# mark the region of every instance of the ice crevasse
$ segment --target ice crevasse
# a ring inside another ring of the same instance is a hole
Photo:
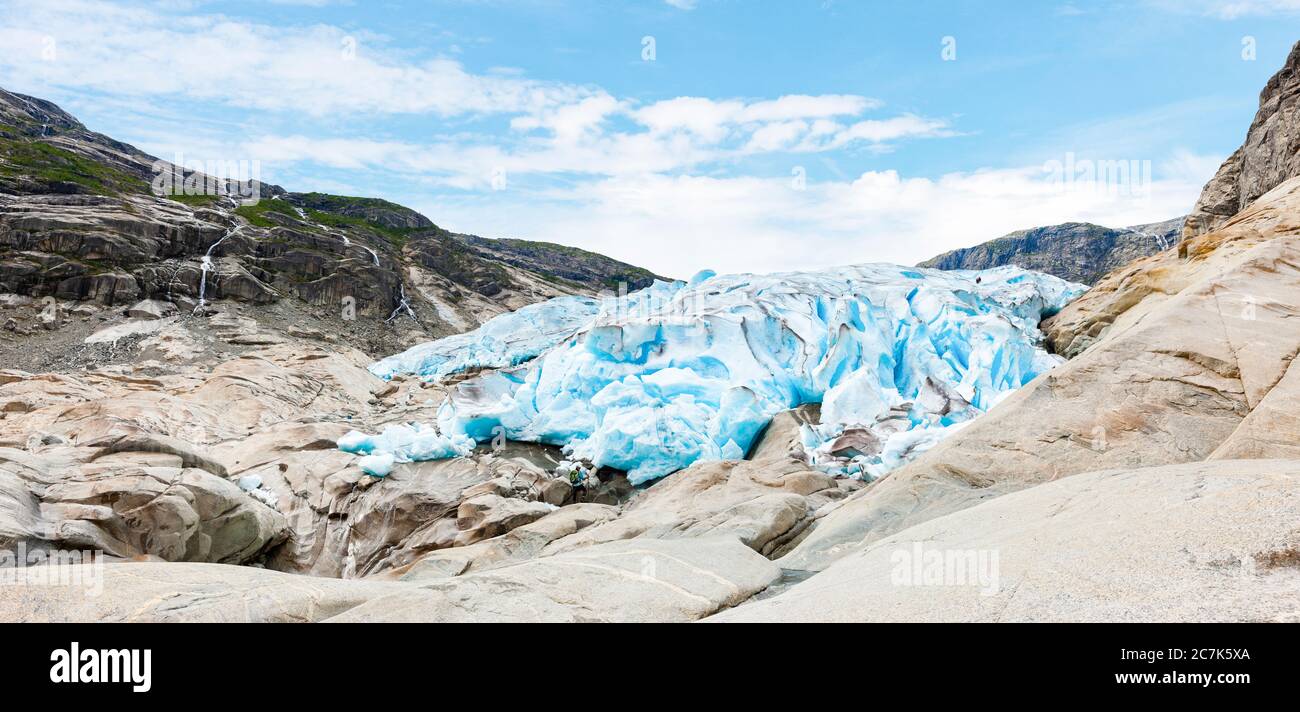
[[[475,331],[422,345],[373,365],[372,372],[387,378],[402,372],[435,379],[469,368],[497,368],[455,385],[438,412],[437,424],[391,426],[376,437],[354,432],[339,441],[341,449],[365,455],[362,466],[373,474],[385,474],[394,463],[467,454],[475,443],[496,437],[561,446],[570,458],[626,471],[634,484],[665,476],[701,460],[743,459],[774,414],[805,404],[820,403],[820,421],[801,430],[804,454],[809,464],[831,473],[877,477],[906,462],[1061,360],[1042,349],[1038,323],[1086,290],[1086,286],[1009,266],[980,271],[947,271],[875,264],[765,275],[700,273],[688,283],[663,283],[622,297],[555,299],[494,318]]]

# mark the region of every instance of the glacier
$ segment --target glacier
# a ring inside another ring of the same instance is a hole
[[[513,366],[536,356],[587,324],[598,314],[601,303],[599,299],[583,297],[559,297],[534,304],[489,320],[476,330],[417,345],[404,352],[379,361],[370,367],[370,372],[386,381],[399,374],[413,374],[436,379],[475,368],[500,368]]]
[[[598,299],[565,296],[496,317],[475,331],[424,344],[374,364],[371,371],[385,378],[407,373],[435,380],[460,371],[495,368],[453,386],[432,424],[393,426],[377,437],[352,432],[339,447],[368,456],[370,469],[386,471],[396,462],[454,456],[496,436],[561,446],[569,460],[624,470],[634,484],[644,483],[707,460],[744,458],[774,414],[806,404],[820,403],[820,421],[802,428],[803,456],[810,465],[833,474],[876,478],[907,462],[1061,360],[1042,349],[1038,323],[1086,290],[1086,286],[1009,266],[979,271],[943,271],[879,263],[805,272],[718,275],[705,271],[688,282],[659,282],[644,291]]]
[[[614,295],[599,298],[576,296],[557,297],[496,316],[474,330],[417,345],[401,353],[378,361],[368,369],[371,373],[388,381],[398,375],[417,375],[430,380],[438,380],[453,374],[480,369],[511,367],[533,358],[582,329],[605,310],[640,309],[642,304],[666,299],[683,286],[682,282],[657,281],[650,287],[630,294]]]

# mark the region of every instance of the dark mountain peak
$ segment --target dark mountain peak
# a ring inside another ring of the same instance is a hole
[[[1027,269],[1040,271],[1083,284],[1093,284],[1111,270],[1174,245],[1181,230],[1183,218],[1176,218],[1166,221],[1117,229],[1084,222],[1070,222],[1021,230],[975,246],[951,251],[922,262],[917,266],[943,269],[984,269],[1011,264]]]
[[[86,131],[85,125],[52,102],[38,98],[9,92],[0,88],[0,122],[25,134],[35,136],[50,135],[65,131]]]

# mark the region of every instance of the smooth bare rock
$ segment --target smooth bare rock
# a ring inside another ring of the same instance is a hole
[[[50,585],[36,568],[19,569],[14,584],[0,586],[0,620],[22,622],[310,622],[326,619],[369,600],[401,590],[402,584],[374,581],[351,581],[280,573],[259,568],[198,563],[126,562],[100,565],[84,564],[67,569],[67,585]]]
[[[1244,144],[1224,162],[1213,179],[1206,185],[1189,217],[1189,229],[1186,234],[1193,236],[1214,230],[1262,196],[1287,180],[1300,176],[1300,43],[1296,43],[1284,65],[1269,81],[1261,92],[1258,111],[1249,129]]]
[[[24,415],[48,408],[56,408],[108,396],[107,392],[96,385],[81,379],[53,374],[32,374],[19,371],[0,371],[0,414],[5,414],[7,422],[0,420],[0,438],[7,436],[14,442],[25,441],[24,434],[43,428],[49,421],[39,418],[29,418]],[[33,421],[30,427],[25,426],[28,421]],[[16,416],[23,413],[22,419]]]
[[[310,545],[289,559],[290,552],[284,551],[270,564],[276,568],[336,576],[362,576],[409,563],[421,552],[453,545],[456,533],[455,518],[465,490],[495,476],[492,471],[471,460],[458,459],[400,465],[387,478],[377,479],[365,476],[353,466],[324,482],[329,491],[323,493],[323,506],[296,520],[296,539],[306,530],[313,533],[302,541]],[[273,484],[270,488],[278,493],[281,489]]]
[[[294,423],[308,407],[330,412],[357,411],[377,380],[364,370],[369,359],[347,349],[331,353],[281,347],[210,370],[164,376],[163,380],[103,372],[63,376],[5,371],[0,377],[0,470],[7,474],[3,497],[11,509],[0,526],[17,538],[104,549],[120,556],[154,555],[167,560],[244,562],[275,552],[273,559],[311,568],[313,552],[336,553],[308,536],[299,541],[297,533],[314,534],[339,500],[350,495],[360,479],[352,456],[338,451],[334,441],[348,429],[347,424]],[[275,483],[277,490],[241,491],[234,481],[250,475]],[[291,531],[295,536],[285,555],[279,545]],[[33,521],[29,505],[35,501],[42,516]],[[3,449],[4,444],[29,449],[29,453]]]
[[[364,576],[411,564],[421,554],[440,549],[469,545],[507,533],[517,527],[532,523],[557,509],[537,499],[541,492],[528,489],[501,494],[482,494],[484,488],[499,480],[523,482],[537,471],[532,465],[514,459],[485,456],[476,459],[462,458],[400,465],[392,474],[339,501],[333,511],[348,513],[344,523],[348,528],[343,537],[356,560],[356,573]]]
[[[139,347],[142,351],[153,352],[166,361],[184,361],[193,359],[204,355],[205,351],[202,344],[195,334],[183,325],[173,323],[155,334],[141,341]]]
[[[225,477],[228,473],[224,466],[203,449],[181,439],[152,433],[136,433],[111,440],[103,445],[102,456],[128,452],[136,452],[166,454],[179,458],[183,466],[202,469],[220,477]],[[98,444],[92,442],[83,444]]]
[[[1300,460],[1236,460],[1088,473],[1011,494],[910,528],[872,544],[775,597],[747,604],[709,619],[717,622],[1020,621],[1300,621]]]
[[[1294,450],[1259,448],[1263,440],[1246,434],[1255,426],[1247,420],[1281,381],[1300,345],[1300,185],[1300,178],[1284,184],[1218,230],[1194,239],[1191,260],[1180,260],[1174,249],[1138,262],[1131,268],[1111,276],[1046,323],[1045,330],[1057,345],[1073,351],[1082,340],[1090,344],[1070,361],[1036,379],[922,456],[858,493],[819,520],[814,530],[779,562],[788,569],[822,570],[838,557],[914,525],[1023,488],[1097,469],[1130,468],[1206,460],[1245,424],[1241,439],[1250,439],[1252,457],[1286,457]],[[1300,432],[1278,433],[1272,441],[1297,441]],[[1254,420],[1282,424],[1282,419],[1262,415]],[[1272,401],[1286,402],[1286,388]]]
[[[58,532],[59,542],[71,545],[94,545],[122,557],[152,555],[168,561],[196,561],[239,564],[255,558],[284,540],[287,526],[281,514],[252,499],[233,484],[202,470],[144,467],[101,471],[87,470],[83,479],[66,481],[47,489],[42,497],[42,512]],[[78,525],[91,525],[97,530],[84,537],[74,533]]]
[[[479,573],[473,573],[374,598],[331,619],[340,622],[662,622],[695,620],[744,601],[776,580],[781,573],[774,564],[732,538],[683,540],[642,540],[614,542]]]
[[[1249,251],[1280,236],[1296,235],[1300,230],[1300,179],[1294,179],[1279,186],[1216,230],[1183,242],[1187,256],[1180,256],[1179,250],[1168,250],[1137,261],[1108,275],[1087,292],[1042,324],[1043,331],[1054,351],[1071,359],[1112,332],[1123,332],[1145,320],[1152,311],[1193,285],[1215,280],[1219,275],[1233,270]],[[1256,311],[1268,306],[1252,289],[1236,293],[1219,290],[1227,308],[1234,308],[1238,314],[1245,314],[1253,303]]]
[[[679,539],[724,536],[733,536],[754,550],[766,554],[798,535],[813,520],[813,511],[826,502],[843,496],[834,479],[792,460],[720,461],[698,463],[638,493],[616,520],[588,528],[549,544],[544,551],[548,554],[574,550],[599,543],[629,539]]]
[[[287,425],[221,450],[224,457],[238,458],[232,476],[259,478],[290,522],[292,536],[266,564],[274,569],[323,576],[366,576],[406,566],[428,552],[469,544],[497,536],[552,513],[555,507],[523,496],[517,498],[481,494],[484,486],[498,480],[511,481],[525,466],[516,461],[488,456],[480,459],[460,458],[398,465],[386,478],[372,478],[355,467],[355,456],[336,450],[334,440],[346,430],[337,424]],[[467,509],[466,501],[479,500]]]
[[[32,494],[26,480],[15,471],[17,468],[6,463],[0,463],[0,546],[11,546],[21,543],[33,543],[48,539],[46,523],[41,515],[39,498]]]
[[[732,539],[683,541],[618,542],[583,551],[421,585],[376,579],[344,580],[286,574],[258,568],[186,563],[115,563],[99,566],[83,564],[68,570],[67,585],[50,585],[35,568],[18,569],[14,585],[0,586],[0,620],[28,622],[272,622],[316,621],[459,622],[691,621],[742,602],[777,579],[780,571],[770,562]]]

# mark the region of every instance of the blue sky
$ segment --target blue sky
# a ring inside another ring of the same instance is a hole
[[[258,161],[263,179],[293,189],[380,196],[414,207],[448,229],[490,236],[549,240],[593,249],[677,277],[701,269],[770,271],[872,261],[911,262],[1021,228],[1075,219],[1124,226],[1185,213],[1219,162],[1241,142],[1256,107],[1258,93],[1300,35],[1300,0],[1134,0],[1130,2],[851,2],[847,0],[643,0],[639,2],[536,0],[431,0],[423,2],[332,2],[328,0],[97,2],[85,0],[0,1],[0,87],[56,100],[91,127],[168,159]],[[1134,167],[1128,178],[1064,180],[1050,167],[1092,160]]]

